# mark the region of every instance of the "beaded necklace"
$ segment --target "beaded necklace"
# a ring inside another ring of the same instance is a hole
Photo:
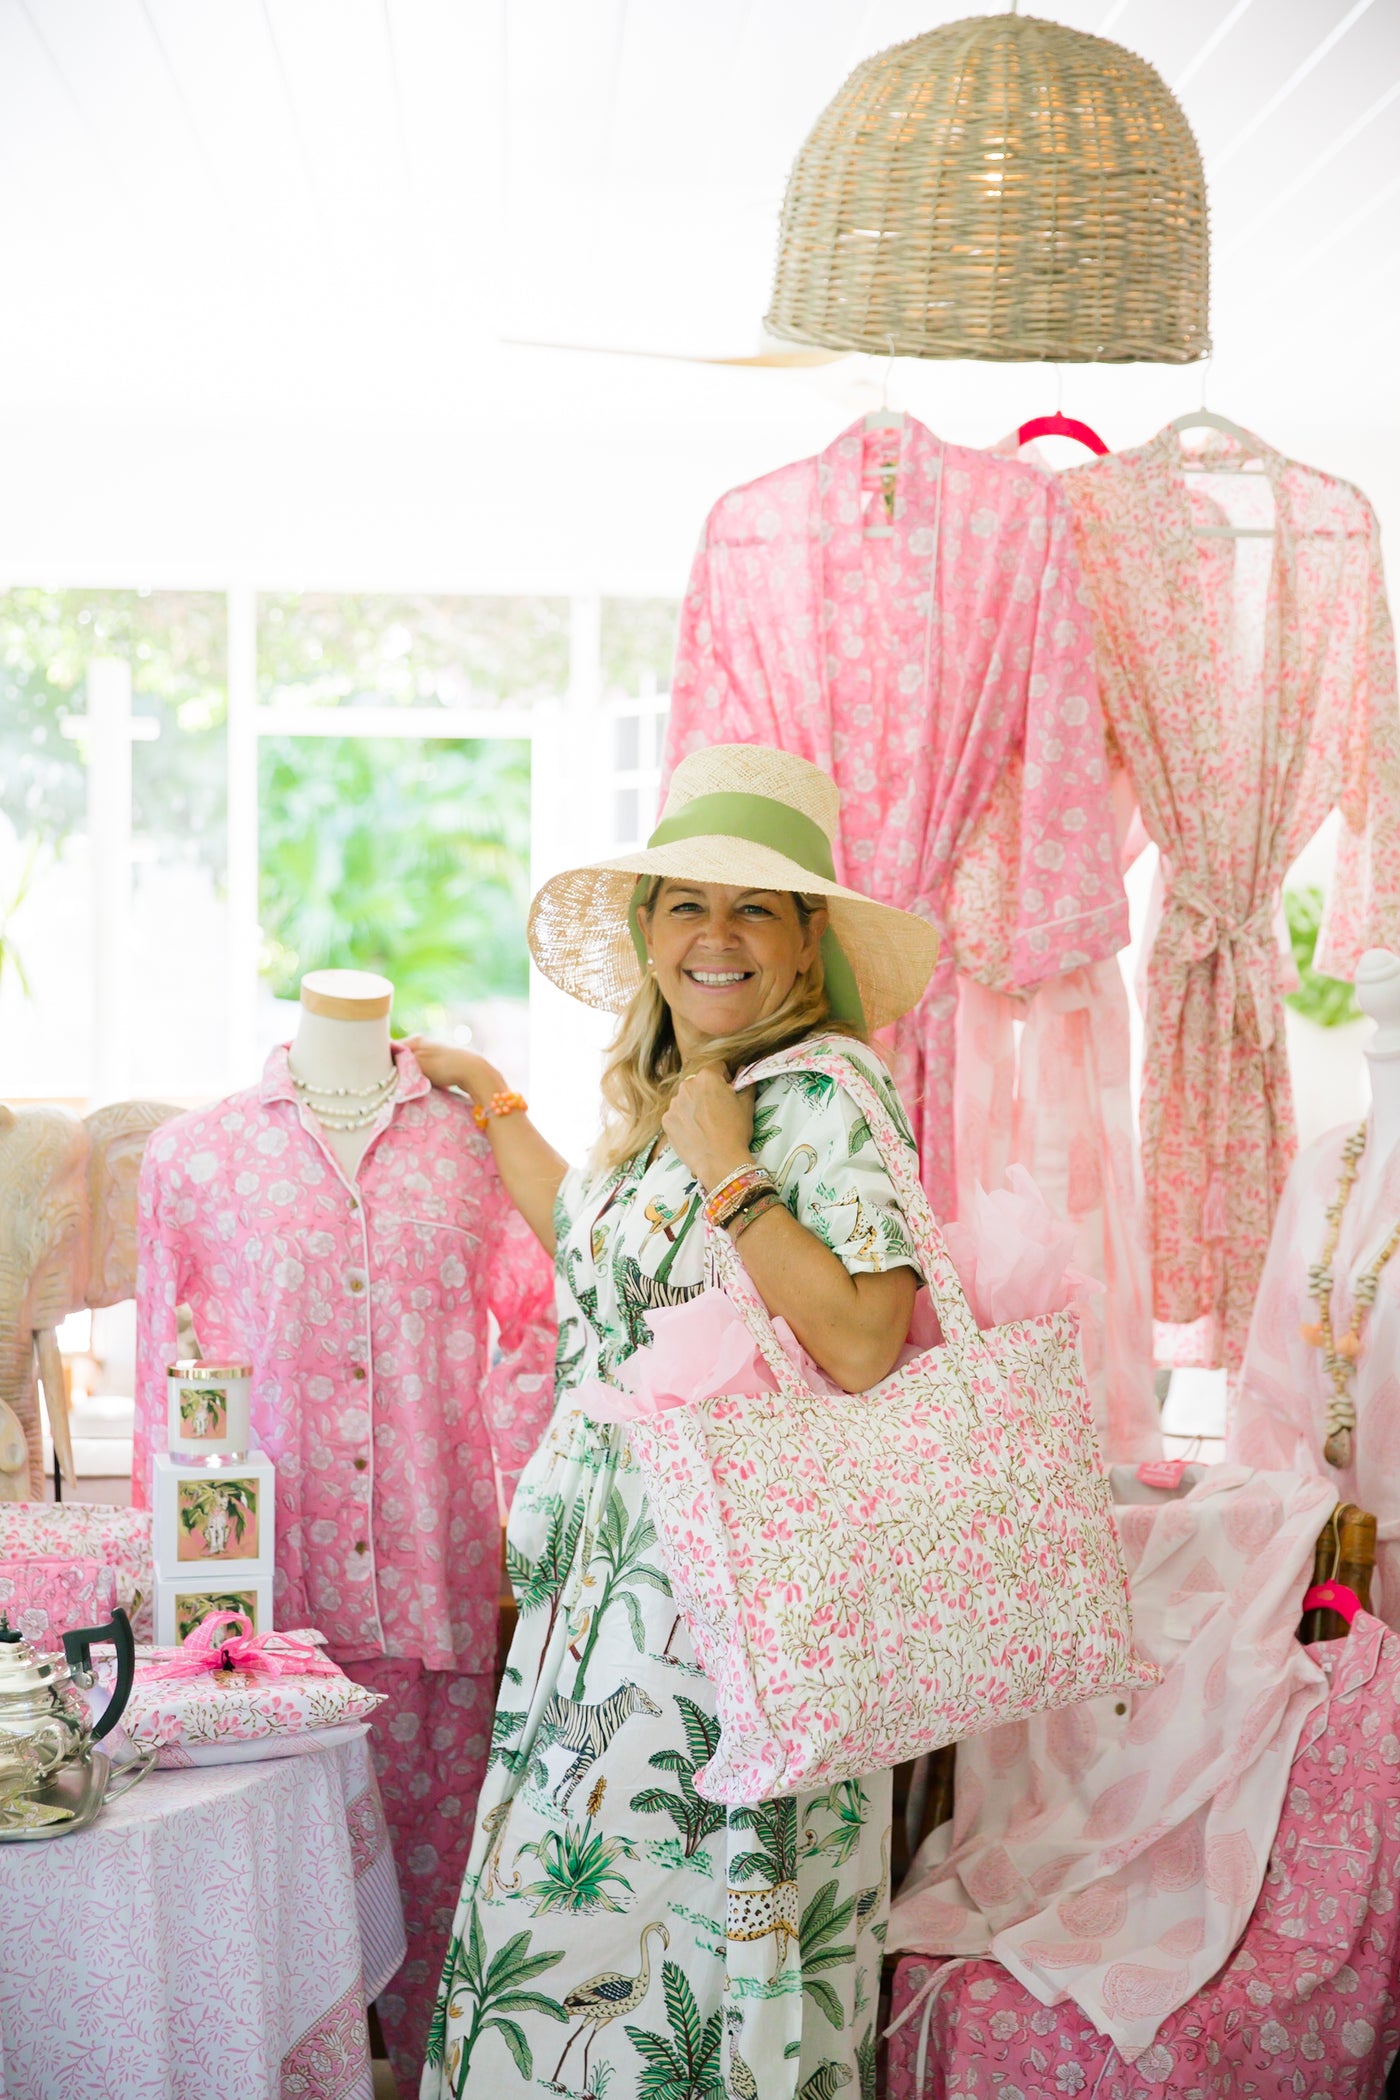
[[[1349,1328],[1340,1338],[1334,1337],[1332,1325],[1333,1262],[1345,1210],[1356,1180],[1368,1137],[1365,1122],[1344,1142],[1337,1193],[1326,1211],[1327,1231],[1320,1259],[1308,1271],[1308,1294],[1318,1306],[1318,1320],[1301,1325],[1299,1332],[1305,1343],[1322,1351],[1323,1365],[1333,1385],[1327,1406],[1327,1434],[1323,1453],[1329,1464],[1340,1469],[1351,1464],[1356,1420],[1354,1396],[1351,1389],[1356,1361],[1360,1354],[1365,1321],[1376,1299],[1381,1273],[1400,1247],[1400,1224],[1396,1225],[1371,1263],[1357,1276],[1353,1290],[1353,1310]]]

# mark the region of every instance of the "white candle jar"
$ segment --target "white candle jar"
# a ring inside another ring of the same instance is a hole
[[[169,1451],[174,1459],[183,1463],[244,1458],[251,1447],[251,1395],[252,1367],[248,1365],[185,1360],[167,1366],[167,1422]]]

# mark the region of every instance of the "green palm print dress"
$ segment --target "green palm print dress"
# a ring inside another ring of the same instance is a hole
[[[728,1812],[700,1797],[694,1778],[719,1741],[713,1695],[672,1601],[626,1427],[596,1425],[569,1404],[570,1390],[591,1373],[604,1377],[648,1339],[647,1312],[687,1300],[706,1286],[700,1189],[666,1144],[608,1174],[567,1176],[556,1214],[559,1334],[555,1419],[521,1480],[508,1525],[508,1562],[520,1613],[493,1728],[490,1761],[430,2038],[421,2092],[429,2100],[494,2100],[528,2091],[632,2100],[873,2100],[878,1976],[889,1894],[890,1775]],[[855,1274],[917,1262],[864,1118],[846,1093],[825,1075],[788,1073],[757,1088],[753,1146],[793,1213]],[[886,1072],[870,1051],[842,1042],[882,1092],[912,1150],[905,1114]]]

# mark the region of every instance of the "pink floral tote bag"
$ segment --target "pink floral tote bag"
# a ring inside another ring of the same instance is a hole
[[[866,1774],[1031,1714],[1156,1681],[1157,1673],[1134,1654],[1128,1594],[1071,1311],[979,1332],[918,1177],[917,1165],[874,1086],[834,1044],[808,1042],[750,1069],[742,1084],[794,1069],[826,1073],[861,1109],[897,1194],[944,1337],[863,1395],[815,1395],[805,1387],[727,1236],[710,1236],[718,1278],[753,1334],[779,1390],[763,1397],[711,1397],[631,1427],[674,1596],[716,1694],[722,1739],[696,1783],[704,1797],[735,1806]]]

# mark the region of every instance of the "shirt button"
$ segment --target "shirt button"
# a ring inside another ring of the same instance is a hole
[[[367,1372],[364,1366],[354,1366],[353,1376],[356,1380],[365,1380],[367,1376]]]
[[[1122,1702],[1115,1703],[1114,1711],[1118,1716],[1122,1716],[1126,1714],[1128,1709],[1126,1703]]]
[[[364,1555],[369,1550],[367,1541],[362,1540],[355,1543],[355,1550],[357,1554]]]
[[[358,1293],[362,1291],[364,1287],[363,1279],[357,1276],[352,1276],[349,1280],[349,1287],[352,1292]]]
[[[354,1211],[360,1208],[359,1198],[352,1193],[349,1198],[349,1207]]]
[[[358,1457],[353,1461],[355,1470],[362,1472],[367,1468],[368,1462],[364,1457]]]

